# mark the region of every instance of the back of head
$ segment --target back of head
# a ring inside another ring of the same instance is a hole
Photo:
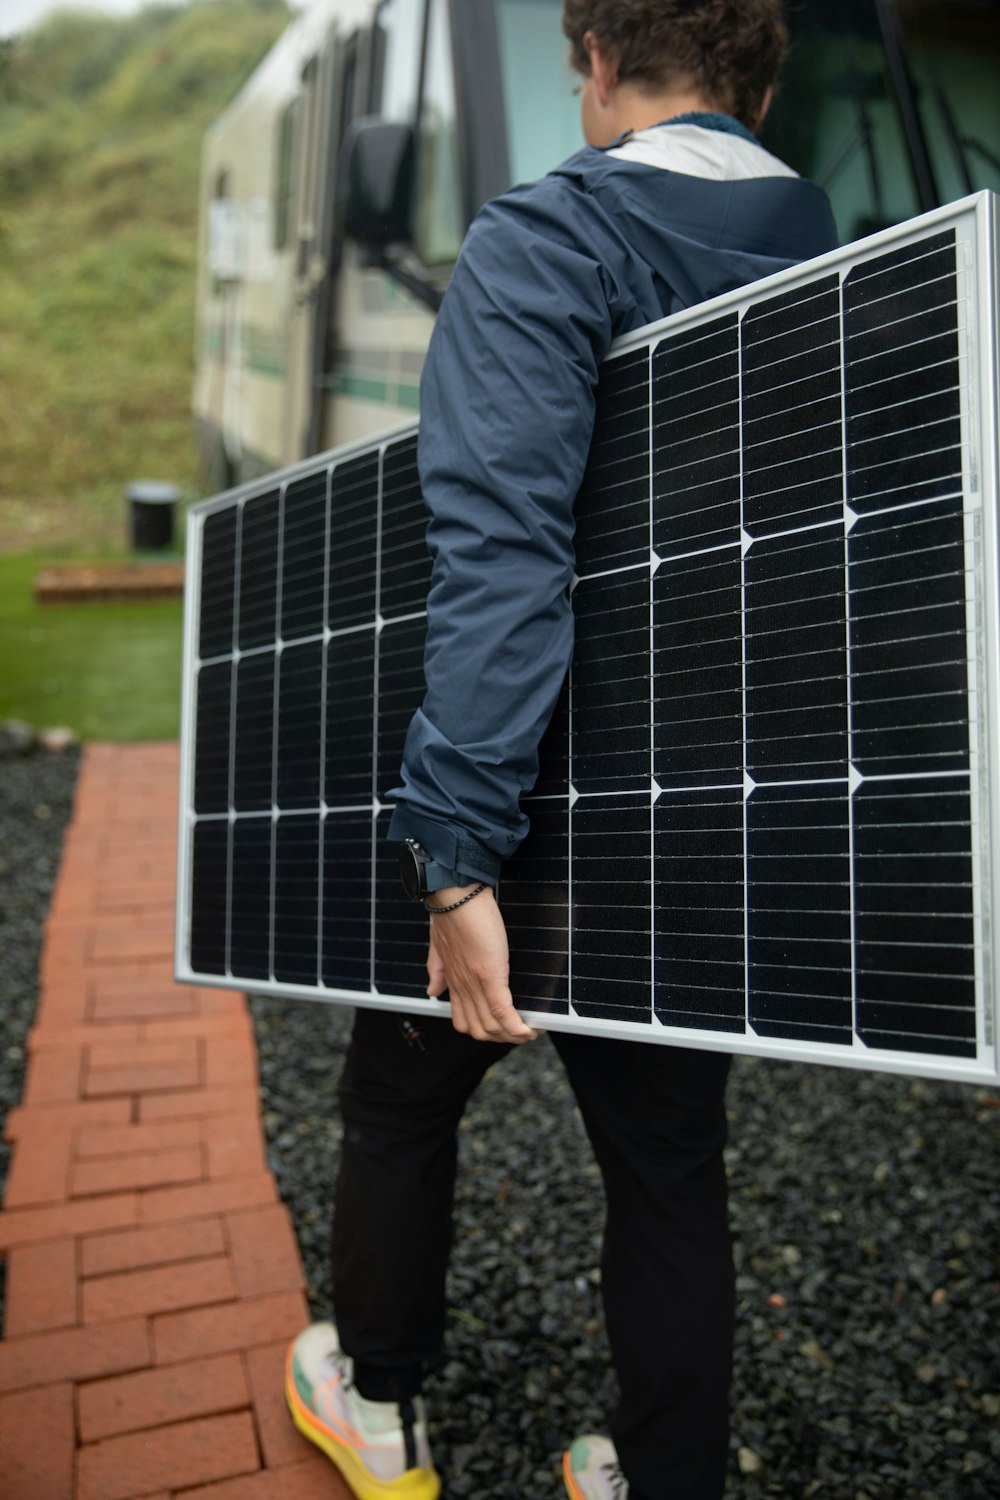
[[[571,63],[581,75],[590,72],[584,37],[590,32],[616,59],[618,79],[654,94],[689,87],[719,109],[754,129],[758,122],[768,89],[773,85],[787,46],[782,0],[564,0],[562,24],[571,46]]]

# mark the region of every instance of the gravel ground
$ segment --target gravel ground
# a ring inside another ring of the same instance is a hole
[[[1000,1095],[964,1086],[742,1059],[733,1068],[729,1159],[741,1313],[737,1343],[730,1500],[775,1496],[795,1500],[997,1500],[1000,1491]],[[598,1274],[601,1202],[596,1171],[554,1052],[544,1040],[512,1056],[486,1079],[464,1122],[448,1354],[427,1385],[436,1460],[446,1479],[445,1500],[544,1500],[562,1493],[556,1470],[561,1446],[575,1432],[601,1427],[615,1392],[601,1325]],[[253,1001],[261,1059],[261,1086],[272,1164],[296,1221],[316,1315],[328,1311],[327,1231],[329,1190],[340,1145],[334,1094],[350,1025],[348,1013],[331,1006]],[[5,1105],[19,1097],[40,932],[75,774],[75,757],[36,756],[0,763],[0,1077]]]
[[[0,757],[0,1106],[4,1112],[21,1099],[25,1066],[25,1039],[37,1005],[37,974],[43,924],[57,870],[64,827],[69,819],[79,760],[78,751],[72,750],[54,754],[37,750],[25,756]],[[0,1141],[0,1188],[5,1183],[11,1149]]]

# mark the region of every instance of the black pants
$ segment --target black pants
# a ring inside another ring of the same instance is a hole
[[[610,1428],[633,1500],[720,1500],[726,1469],[734,1294],[723,1165],[727,1055],[664,1046],[550,1033],[571,1082],[603,1176],[608,1206],[602,1266],[605,1317],[622,1400]],[[402,1399],[419,1389],[420,1367],[440,1354],[445,1325],[445,1275],[450,1246],[457,1127],[469,1096],[488,1068],[509,1050],[456,1034],[447,1019],[419,1020],[423,1051],[408,1042],[399,1015],[359,1009],[341,1086],[344,1137],[333,1230],[334,1305],[343,1348],[360,1364],[359,1388],[374,1399]]]

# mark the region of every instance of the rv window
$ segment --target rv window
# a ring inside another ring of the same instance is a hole
[[[1000,62],[1000,22],[995,9],[970,0],[952,0],[947,6],[927,0],[909,0],[900,7],[901,27],[919,113],[940,201],[948,202],[985,187],[1000,191],[1000,90],[996,87]]]
[[[496,0],[496,18],[511,178],[514,183],[536,180],[583,146],[579,102],[573,95],[576,79],[568,63],[568,45],[560,24],[561,6],[558,0]]]
[[[464,233],[460,193],[456,130],[455,90],[446,0],[431,0],[426,68],[419,122],[416,208],[414,232],[414,247],[422,262],[429,266],[448,265],[456,259]]]
[[[875,5],[868,0],[815,0],[790,12],[792,47],[775,103],[761,133],[765,144],[797,170],[820,183],[829,191],[842,240],[849,241],[918,213],[923,205],[917,191],[912,154],[921,144],[907,138]],[[996,87],[1000,42],[995,7],[980,0],[896,0],[884,14],[898,26],[938,200],[945,203],[974,189],[1000,186],[1000,99]]]
[[[274,219],[274,250],[282,250],[288,245],[292,217],[291,208],[294,189],[294,163],[295,123],[298,101],[293,99],[279,117],[275,155]]]
[[[424,0],[386,0],[379,8],[376,19],[377,48],[375,55],[381,59],[381,85],[373,101],[373,110],[388,121],[413,124],[416,116],[420,69]]]
[[[815,0],[811,6],[790,13],[791,48],[773,107],[760,134],[766,146],[800,173],[819,183],[829,193],[841,238],[850,241],[921,212],[910,155],[874,6],[865,0]]]

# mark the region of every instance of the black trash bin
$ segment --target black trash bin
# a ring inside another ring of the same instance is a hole
[[[174,507],[180,497],[179,488],[166,482],[145,480],[132,483],[125,489],[128,505],[131,545],[134,550],[140,551],[169,549],[173,541]]]

